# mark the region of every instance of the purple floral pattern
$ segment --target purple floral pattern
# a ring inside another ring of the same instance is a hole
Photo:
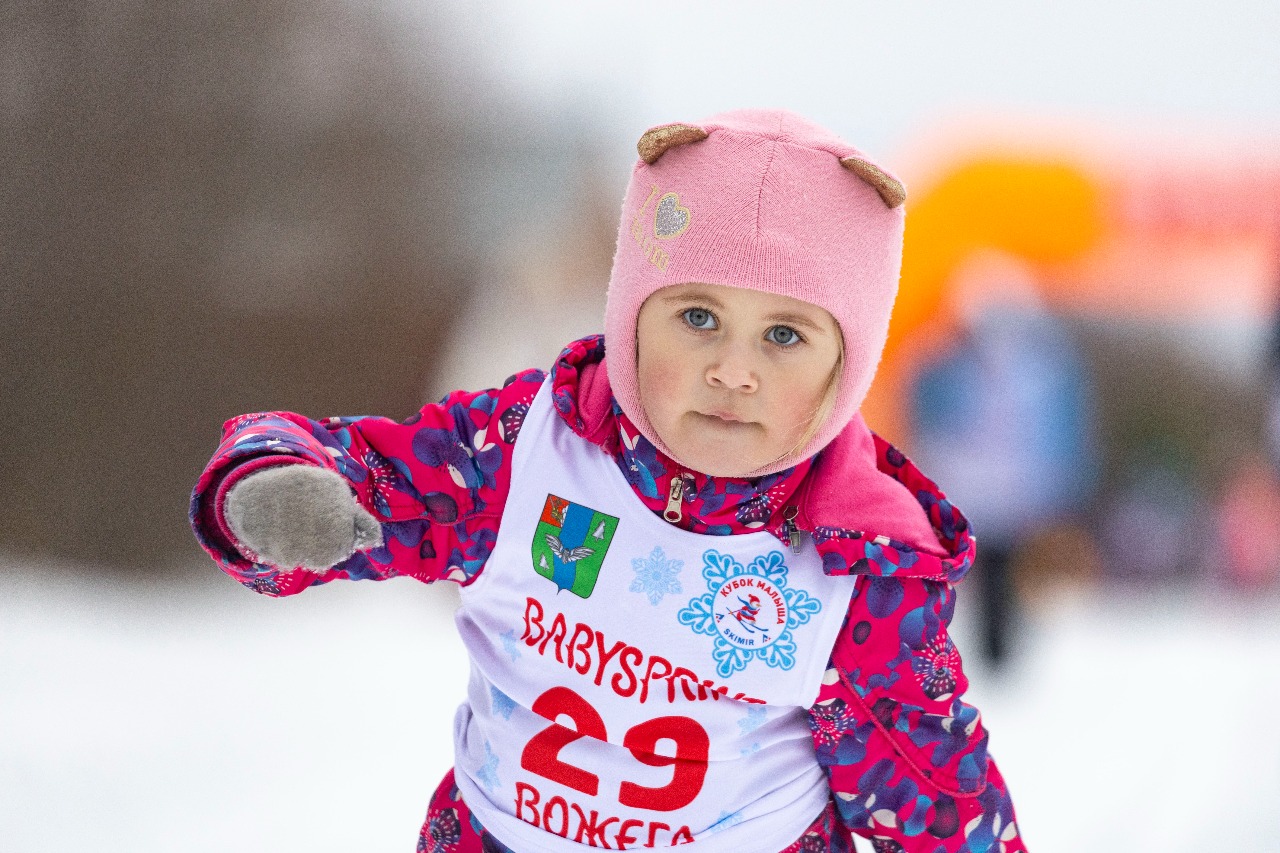
[[[427,821],[421,830],[417,846],[417,853],[457,853],[462,837],[462,828],[455,808],[433,809],[429,812]]]

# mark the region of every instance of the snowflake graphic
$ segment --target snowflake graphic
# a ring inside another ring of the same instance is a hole
[[[714,639],[712,658],[717,662],[717,673],[724,679],[747,667],[751,660],[759,659],[772,668],[790,670],[795,666],[797,646],[793,636],[794,629],[809,622],[821,609],[821,603],[803,590],[788,587],[788,569],[782,552],[774,551],[758,556],[745,567],[731,556],[709,549],[703,553],[703,577],[708,591],[692,600],[676,614],[679,622],[690,627],[697,634],[706,634]],[[731,642],[718,627],[719,614],[715,613],[716,593],[731,580],[762,581],[776,589],[785,604],[786,617],[783,629],[764,646],[752,648]]]
[[[516,702],[495,687],[491,685],[491,702],[493,713],[509,720]]]
[[[748,757],[760,751],[762,747],[759,742],[754,742],[748,746],[740,749],[740,755],[744,757]]]
[[[766,722],[767,716],[767,711],[764,706],[752,704],[748,708],[745,717],[737,722],[743,735],[748,734],[758,729]]]
[[[731,813],[722,810],[716,822],[708,828],[708,832],[713,833],[718,832],[741,823],[743,819],[740,811]]]
[[[637,576],[630,585],[629,591],[647,594],[651,605],[656,606],[665,594],[677,594],[683,591],[677,576],[683,566],[683,561],[667,558],[661,547],[655,547],[647,558],[632,558],[632,566]]]
[[[486,740],[484,745],[485,749],[485,762],[483,766],[476,774],[479,781],[491,792],[501,784],[496,771],[500,760],[493,752],[490,742]]]
[[[514,629],[511,629],[500,636],[505,651],[514,663],[522,656],[518,646],[518,639]]]

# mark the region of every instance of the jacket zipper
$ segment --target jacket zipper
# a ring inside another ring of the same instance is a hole
[[[790,548],[793,554],[799,554],[801,550],[801,541],[800,532],[795,520],[798,514],[798,507],[794,504],[784,506],[782,531],[788,540]]]
[[[678,474],[672,478],[669,490],[668,501],[662,517],[673,525],[679,523],[683,517],[682,502],[685,487],[684,474]],[[792,553],[797,554],[801,553],[801,538],[799,529],[794,519],[798,516],[798,507],[794,503],[784,507],[782,530],[788,541]]]
[[[682,518],[682,501],[684,490],[684,474],[678,474],[671,479],[667,505],[663,513],[663,518],[673,524],[677,524]]]

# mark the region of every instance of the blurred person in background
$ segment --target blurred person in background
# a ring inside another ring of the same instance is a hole
[[[1097,463],[1092,421],[1092,395],[1086,368],[1069,328],[1041,303],[1033,275],[1016,258],[992,252],[977,253],[955,273],[950,286],[961,328],[958,340],[922,365],[914,379],[911,403],[915,456],[948,486],[948,496],[967,509],[979,543],[974,573],[980,598],[980,652],[993,667],[1004,665],[1011,652],[1011,636],[1021,617],[1012,564],[1017,550],[1036,533],[1081,511],[1093,490]]]
[[[1253,592],[1274,586],[1280,574],[1280,310],[1272,314],[1263,362],[1262,381],[1266,396],[1264,432],[1257,443],[1242,441],[1238,452],[1228,454],[1223,493],[1217,507],[1217,538],[1222,559],[1211,562],[1215,577],[1224,576],[1238,590]]]

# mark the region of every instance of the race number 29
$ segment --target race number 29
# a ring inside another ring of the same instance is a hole
[[[625,732],[623,744],[637,760],[650,767],[674,767],[671,782],[656,789],[627,781],[621,782],[618,799],[623,806],[659,811],[672,811],[690,804],[701,791],[706,774],[710,742],[705,729],[692,718],[681,716],[662,716],[637,724]],[[544,692],[533,702],[532,711],[551,721],[551,725],[537,733],[527,744],[521,755],[521,767],[528,771],[590,796],[599,794],[599,776],[558,758],[561,749],[582,737],[608,740],[604,719],[588,701],[569,688],[555,687]],[[657,743],[664,740],[674,741],[676,753],[672,756],[656,754]],[[557,723],[560,714],[569,717],[575,725],[572,729]]]

